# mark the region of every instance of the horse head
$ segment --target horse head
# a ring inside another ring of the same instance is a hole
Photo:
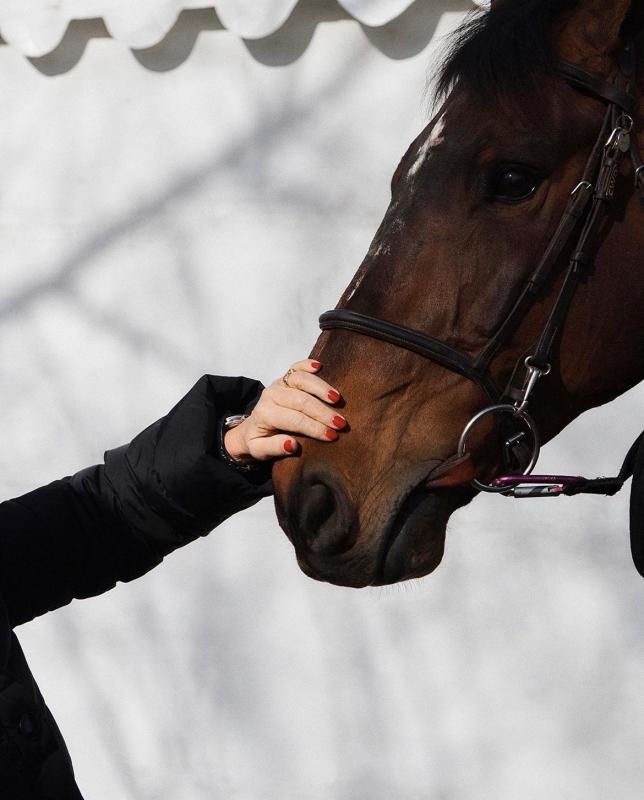
[[[523,403],[533,366],[540,380],[531,384],[530,412],[545,442],[586,409],[607,402],[644,378],[644,280],[638,258],[644,238],[644,213],[632,178],[639,148],[627,149],[642,127],[638,108],[629,106],[629,94],[641,83],[637,64],[626,64],[625,35],[637,16],[629,0],[495,0],[490,11],[469,20],[461,29],[439,78],[440,110],[405,153],[393,176],[391,202],[366,257],[326,323],[312,355],[323,362],[327,381],[341,388],[350,430],[331,446],[307,441],[300,458],[284,460],[273,468],[279,522],[294,545],[300,567],[314,578],[351,586],[390,583],[428,574],[442,561],[448,517],[476,495],[469,478],[485,483],[503,471],[507,455],[499,440],[499,427],[491,414],[470,430],[466,454],[454,459],[463,430],[472,416],[496,401]],[[605,163],[609,136],[614,137],[615,164]]]

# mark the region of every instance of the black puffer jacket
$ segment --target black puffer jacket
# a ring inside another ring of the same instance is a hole
[[[157,565],[172,551],[205,534],[235,512],[248,507],[271,492],[269,466],[250,472],[241,472],[226,463],[219,455],[219,425],[225,415],[245,412],[255,404],[263,387],[250,379],[204,376],[170,413],[142,432],[128,445],[106,452],[105,464],[92,467],[0,505],[0,799],[5,800],[78,800],[82,797],[75,782],[71,762],[63,740],[25,661],[13,627],[72,601],[106,592],[119,581],[132,581]]]

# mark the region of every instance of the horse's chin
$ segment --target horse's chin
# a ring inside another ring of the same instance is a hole
[[[384,585],[424,576],[434,571],[441,562],[444,552],[447,522],[456,505],[449,490],[431,491],[419,486],[406,499],[387,531],[377,572],[372,585]]]

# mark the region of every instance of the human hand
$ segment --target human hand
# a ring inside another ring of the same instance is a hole
[[[293,434],[299,434],[325,442],[335,441],[339,436],[338,432],[347,426],[347,420],[331,406],[340,400],[340,393],[316,374],[321,368],[320,362],[307,359],[294,363],[285,375],[277,379],[263,391],[258,402],[247,419],[225,433],[224,440],[225,449],[234,460],[244,463],[254,460],[263,461],[277,457],[297,454],[301,445]]]

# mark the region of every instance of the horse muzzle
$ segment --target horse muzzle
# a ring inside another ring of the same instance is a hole
[[[453,511],[470,500],[476,493],[467,485],[450,485],[455,472],[451,468],[445,482],[437,487],[427,485],[427,472],[440,477],[442,462],[435,461],[408,477],[403,491],[392,486],[377,486],[370,496],[369,503],[357,504],[349,495],[348,491],[332,472],[318,465],[306,465],[295,480],[286,480],[282,492],[280,476],[276,479],[276,509],[280,524],[294,546],[300,569],[310,577],[335,584],[354,587],[389,584],[428,574],[438,566],[443,554],[447,520]],[[470,469],[468,464],[463,463],[462,470]],[[365,515],[364,510],[368,505],[370,514]]]

